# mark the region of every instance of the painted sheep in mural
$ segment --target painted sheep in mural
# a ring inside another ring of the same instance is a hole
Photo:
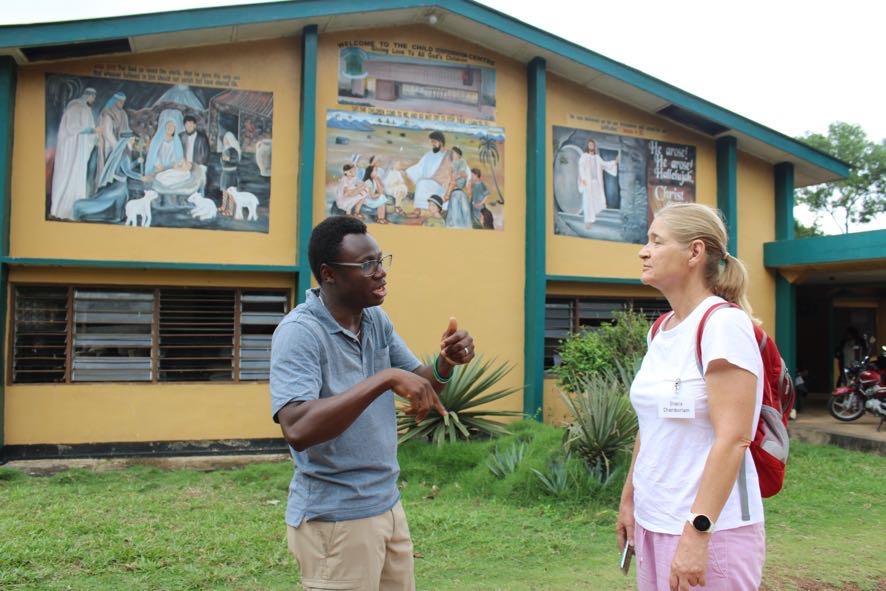
[[[131,226],[137,226],[139,215],[141,218],[141,227],[150,227],[151,223],[151,204],[158,196],[158,192],[151,190],[147,190],[142,198],[131,200],[126,203],[125,208],[126,220],[124,225]]]
[[[230,187],[224,191],[235,203],[234,220],[243,220],[243,208],[247,209],[246,221],[257,220],[257,216],[258,198],[253,193],[240,191],[235,187]]]
[[[218,210],[214,201],[204,197],[196,192],[188,197],[187,201],[195,206],[190,211],[191,216],[197,219],[205,221],[216,218]]]

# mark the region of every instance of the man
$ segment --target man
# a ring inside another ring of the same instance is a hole
[[[406,411],[420,421],[432,410],[446,414],[437,396],[451,376],[454,365],[468,363],[474,356],[473,339],[452,320],[442,337],[441,348],[432,365],[423,366],[397,334],[389,318],[380,307],[387,294],[386,278],[392,255],[384,255],[362,221],[348,216],[333,216],[314,227],[309,244],[310,268],[321,287],[307,291],[305,301],[283,319],[273,335],[270,384],[273,416],[290,446],[295,466],[286,515],[289,548],[299,563],[303,588],[377,591],[414,590],[413,548],[397,485],[395,393],[409,401]]]
[[[195,117],[187,114],[184,118],[184,124],[185,130],[178,134],[183,146],[184,158],[188,163],[206,165],[209,157],[209,142],[208,138],[204,132],[197,129],[197,122]]]
[[[60,121],[56,142],[51,190],[50,215],[60,219],[72,219],[74,202],[87,196],[88,189],[87,176],[90,159],[97,142],[96,125],[92,107],[96,97],[96,91],[91,88],[86,88],[80,98],[71,100],[66,106]]]
[[[443,195],[451,182],[452,161],[450,152],[445,149],[445,135],[439,131],[432,131],[428,136],[431,142],[431,151],[427,152],[417,163],[405,171],[415,184],[414,199],[414,205],[415,211],[411,217],[418,217],[422,216],[422,210],[426,210],[428,206],[428,200],[431,195]]]
[[[122,137],[123,132],[129,132],[130,128],[128,115],[123,108],[127,97],[124,92],[117,92],[109,98],[99,115],[99,122],[100,140],[103,150],[102,154],[105,161],[108,158]],[[100,173],[104,168],[103,166],[99,168]]]

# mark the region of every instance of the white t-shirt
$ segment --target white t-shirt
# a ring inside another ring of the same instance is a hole
[[[639,418],[640,448],[633,470],[635,520],[648,531],[681,535],[696,496],[706,460],[714,440],[704,380],[699,371],[696,359],[696,341],[698,324],[706,311],[714,304],[725,300],[713,296],[704,300],[686,319],[673,329],[659,331],[651,342],[630,391],[630,398]],[[756,426],[759,417],[763,390],[763,367],[751,320],[743,311],[733,308],[723,308],[710,315],[704,327],[701,348],[703,367],[706,371],[712,360],[722,359],[757,376],[755,409],[752,426]],[[735,484],[715,526],[716,530],[731,529],[763,521],[763,510],[757,474],[751,454],[747,449],[744,463],[747,479],[750,520],[742,521],[738,485]],[[694,400],[694,418],[658,418],[661,401],[673,397],[676,391],[682,401]],[[679,388],[674,387],[679,378]]]

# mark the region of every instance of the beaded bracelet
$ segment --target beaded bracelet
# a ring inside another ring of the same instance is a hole
[[[439,373],[437,367],[437,361],[439,357],[439,354],[436,354],[433,361],[432,366],[433,372],[435,379],[438,383],[444,384],[448,383],[451,379],[453,374],[451,374],[447,377],[442,377]]]

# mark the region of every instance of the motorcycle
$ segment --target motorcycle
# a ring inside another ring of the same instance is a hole
[[[853,421],[859,419],[867,411],[880,419],[878,430],[886,419],[886,346],[882,346],[878,357],[869,352],[859,361],[852,362],[849,366],[844,368],[844,385],[837,387],[832,393],[827,405],[829,411],[834,418],[841,421]],[[872,336],[870,342],[872,346],[875,341]]]

